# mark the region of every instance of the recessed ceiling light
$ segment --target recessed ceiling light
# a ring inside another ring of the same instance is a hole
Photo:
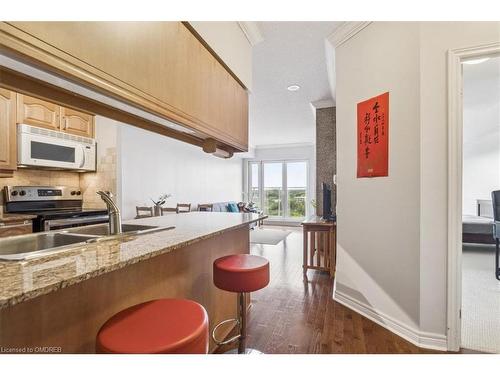
[[[299,87],[301,86],[297,85],[293,84],[295,85],[291,85],[287,87],[287,90],[290,91],[297,91],[301,88]]]
[[[463,62],[463,64],[473,65],[478,64],[480,64],[490,59],[488,58],[490,57],[485,57],[487,58],[483,58],[468,60]]]

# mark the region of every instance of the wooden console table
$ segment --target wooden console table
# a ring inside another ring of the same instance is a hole
[[[331,277],[335,277],[336,249],[336,222],[326,221],[320,217],[314,216],[302,222],[303,230],[303,270],[304,280],[307,280],[307,270],[312,269],[329,272]]]

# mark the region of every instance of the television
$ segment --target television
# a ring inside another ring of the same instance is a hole
[[[322,183],[323,203],[323,214],[322,218],[329,221],[335,221],[335,215],[333,215],[332,210],[332,191],[331,186],[324,182]]]

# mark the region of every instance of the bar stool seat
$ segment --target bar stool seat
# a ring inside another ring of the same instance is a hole
[[[204,307],[193,301],[181,299],[158,299],[135,305],[119,312],[110,318],[98,331],[96,348],[98,353],[145,353],[154,354],[159,353],[182,354],[206,354],[208,350],[208,316]]]
[[[220,289],[233,292],[251,292],[259,290],[268,285],[269,281],[269,263],[267,259],[259,256],[244,254],[237,254],[219,258],[213,263],[214,273],[214,284]]]

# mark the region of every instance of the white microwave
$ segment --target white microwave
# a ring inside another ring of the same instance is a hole
[[[40,167],[81,171],[96,171],[96,143],[94,139],[69,134],[57,131],[53,131],[23,124],[18,124],[17,132],[18,150],[18,165],[22,167]]]

